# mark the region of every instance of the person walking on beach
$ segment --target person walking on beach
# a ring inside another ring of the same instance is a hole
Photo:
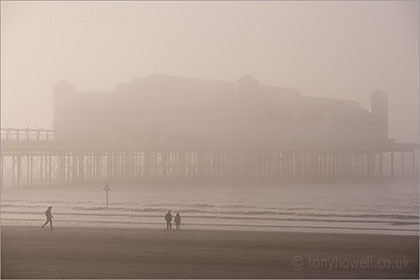
[[[178,212],[177,213],[174,220],[175,221],[176,229],[176,230],[180,230],[181,218]]]
[[[172,216],[170,211],[170,209],[166,215],[165,214],[165,218],[167,225],[167,229],[171,229],[172,227],[171,223],[172,219]]]
[[[47,220],[42,226],[43,229],[48,223],[50,223],[50,227],[52,231],[53,230],[53,226],[52,219],[54,218],[51,212],[52,208],[52,206],[49,206],[47,210],[46,209],[45,213]]]

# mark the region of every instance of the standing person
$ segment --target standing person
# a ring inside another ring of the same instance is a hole
[[[172,219],[172,216],[170,211],[170,209],[166,215],[165,214],[165,219],[167,223],[167,229],[171,229],[172,227],[171,223]]]
[[[50,223],[50,227],[52,231],[53,230],[53,226],[52,219],[54,218],[51,212],[52,208],[52,206],[49,206],[47,210],[46,209],[45,213],[47,220],[42,226],[43,229],[48,223]]]
[[[177,213],[174,220],[176,225],[176,230],[180,230],[181,218],[178,212]]]

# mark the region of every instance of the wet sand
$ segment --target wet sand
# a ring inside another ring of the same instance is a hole
[[[175,231],[140,229],[57,228],[53,231],[36,227],[22,226],[2,226],[2,244],[1,274],[2,278],[415,278],[419,277],[418,236],[396,236],[386,235],[260,232],[196,230]]]

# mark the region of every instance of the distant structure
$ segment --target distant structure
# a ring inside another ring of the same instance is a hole
[[[335,99],[303,96],[295,89],[262,85],[248,74],[235,82],[228,82],[157,75],[152,75],[147,78],[134,79],[131,83],[117,84],[115,91],[95,92],[76,91],[70,83],[63,81],[54,86],[54,129],[1,128],[1,157],[0,182],[2,186],[83,184],[95,184],[127,182],[204,182],[275,183],[281,180],[331,180],[380,179],[418,176],[418,143],[397,143],[388,137],[388,103],[386,94],[378,90],[372,93],[370,110],[362,108],[357,102]]]
[[[151,75],[147,78],[134,79],[129,83],[117,84],[115,91],[76,91],[70,83],[61,80],[54,88],[54,130],[59,131],[78,131],[79,135],[72,137],[75,141],[92,141],[99,144],[112,142],[118,144],[154,146],[305,146],[348,146],[385,145],[389,143],[388,134],[388,112],[387,95],[378,90],[371,94],[371,111],[360,107],[358,102],[345,100],[304,96],[296,89],[263,85],[247,74],[236,82],[229,82],[177,77],[162,75]]]

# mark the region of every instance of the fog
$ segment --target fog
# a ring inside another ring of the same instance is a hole
[[[53,124],[53,85],[64,78],[74,84],[77,90],[115,90],[115,84],[155,73],[229,81],[235,81],[245,74],[250,74],[262,84],[289,87],[300,90],[301,95],[338,98],[357,101],[365,108],[369,108],[369,94],[378,88],[389,94],[389,137],[404,142],[418,141],[419,41],[419,6],[417,1],[358,2],[198,2],[161,3],[139,2],[92,2],[88,3],[70,2],[59,3],[45,2],[1,2],[1,10],[1,123],[2,127],[35,128],[51,128]]]
[[[8,279],[198,279],[361,278],[419,279],[418,239],[419,227],[419,1],[161,1],[36,1],[1,1],[1,149],[0,172],[1,212],[1,278]]]

